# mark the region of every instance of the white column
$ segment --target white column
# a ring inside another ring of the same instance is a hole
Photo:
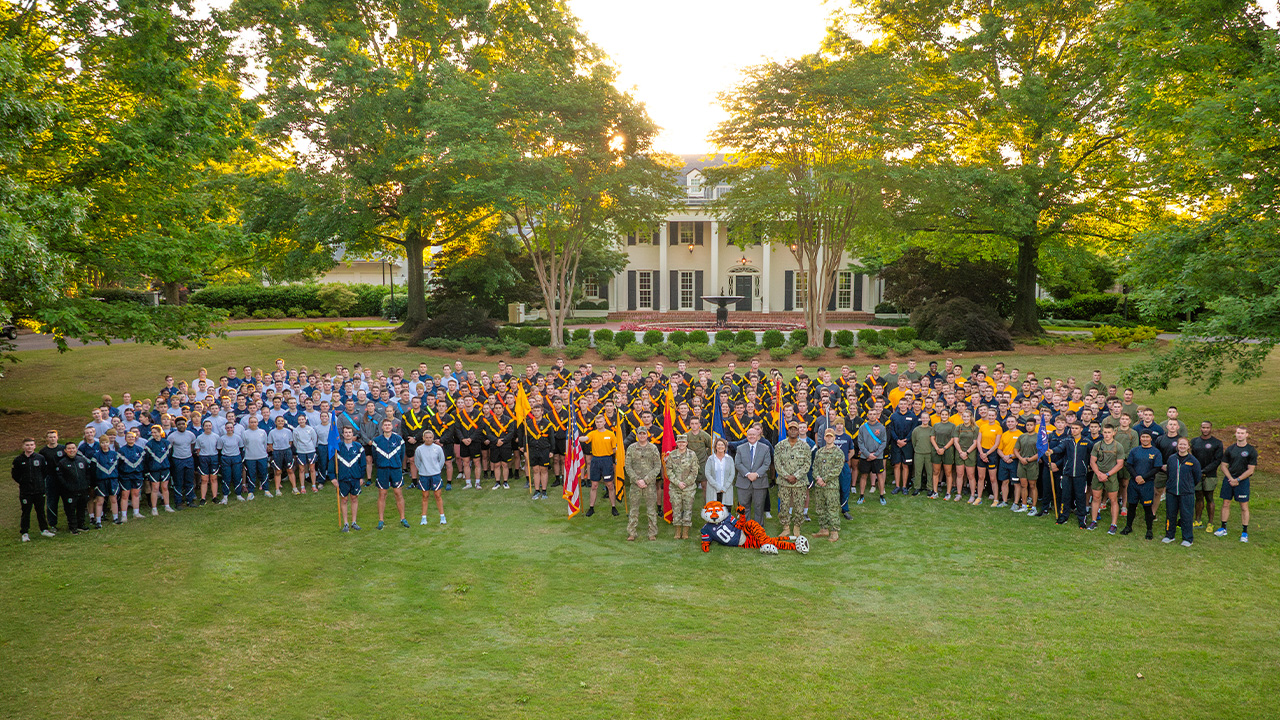
[[[762,252],[761,302],[761,313],[770,313],[771,260],[772,250],[772,243],[765,242],[761,244]]]
[[[670,290],[667,286],[670,281],[668,267],[669,223],[664,221],[661,226],[660,233],[659,264],[659,276],[660,280],[659,295],[659,305],[660,311],[665,312],[670,310],[669,304]]]
[[[718,221],[710,221],[710,237],[709,241],[710,251],[710,267],[705,278],[704,291],[709,295],[721,295],[721,284],[719,252],[720,246],[720,229]],[[733,289],[728,289],[730,293]]]

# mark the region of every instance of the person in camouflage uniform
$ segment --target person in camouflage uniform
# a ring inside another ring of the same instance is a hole
[[[643,502],[647,514],[650,540],[657,540],[657,484],[662,465],[658,448],[649,441],[649,432],[647,428],[641,427],[635,431],[635,442],[626,449],[624,464],[626,479],[629,484],[628,493],[629,500],[627,534],[627,541],[636,541],[640,508]]]
[[[774,466],[779,490],[781,535],[786,536],[797,534],[802,520],[808,481],[807,476],[812,459],[810,445],[801,437],[799,423],[791,423],[787,429],[788,437],[774,447]]]
[[[825,433],[823,446],[818,449],[813,458],[812,466],[814,481],[811,508],[820,528],[815,536],[828,536],[831,543],[838,540],[841,520],[839,479],[846,462],[845,454],[835,443],[837,432],[834,428],[829,428]]]
[[[701,429],[701,419],[694,417],[689,420],[688,443],[688,448],[694,452],[697,458],[697,483],[700,488],[705,488],[706,477],[704,467],[707,459],[713,451],[711,435]]]
[[[666,457],[666,466],[669,496],[672,507],[672,521],[675,528],[675,539],[689,539],[694,496],[698,489],[697,477],[702,465],[694,451],[688,447],[688,434],[681,434],[676,437],[676,447]]]

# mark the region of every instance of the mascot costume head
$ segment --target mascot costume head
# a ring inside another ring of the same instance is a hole
[[[794,550],[805,555],[809,548],[808,540],[802,536],[771,538],[758,522],[746,519],[744,506],[736,506],[737,517],[732,517],[722,502],[712,501],[706,504],[700,513],[706,523],[701,530],[701,543],[703,552],[709,552],[712,543],[731,547],[758,548],[761,553],[770,554],[778,554],[779,550]]]

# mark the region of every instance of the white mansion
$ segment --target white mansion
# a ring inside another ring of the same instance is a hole
[[[667,215],[664,222],[650,234],[630,235],[622,240],[629,259],[626,269],[607,283],[588,282],[583,289],[586,297],[607,300],[611,319],[646,318],[657,312],[680,312],[700,316],[714,312],[715,305],[701,301],[704,295],[738,295],[744,297],[729,310],[767,314],[792,312],[797,320],[805,302],[806,273],[800,270],[790,250],[783,245],[757,244],[742,248],[729,244],[725,227],[708,213],[705,204],[729,190],[728,185],[711,186],[704,183],[701,169],[725,163],[723,155],[708,156],[686,155],[678,177],[686,193],[683,207]],[[882,283],[878,278],[857,272],[858,261],[847,254],[828,304],[831,319],[861,320],[869,318],[881,297]]]

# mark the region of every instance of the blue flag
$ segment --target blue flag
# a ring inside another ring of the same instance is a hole
[[[1049,418],[1047,414],[1042,413],[1038,429],[1037,442],[1037,452],[1039,456],[1043,456],[1048,451],[1049,447],[1048,430],[1047,430]]]
[[[715,402],[713,414],[713,418],[711,430],[712,440],[712,448],[714,449],[716,439],[725,437],[723,425],[723,418],[721,408],[720,396],[717,394],[714,401]]]
[[[339,442],[339,438],[336,425],[337,415],[336,410],[332,414],[330,426],[327,440],[328,460],[331,465]]]

